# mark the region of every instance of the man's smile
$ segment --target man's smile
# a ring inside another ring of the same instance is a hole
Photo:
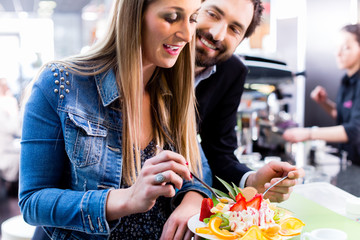
[[[217,47],[210,42],[206,39],[204,37],[200,36],[199,38],[202,43],[207,47],[213,50],[217,50]]]

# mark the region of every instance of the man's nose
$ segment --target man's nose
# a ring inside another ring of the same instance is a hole
[[[217,41],[223,41],[226,35],[227,27],[228,26],[224,23],[218,23],[211,27],[209,31],[212,35],[213,39]]]

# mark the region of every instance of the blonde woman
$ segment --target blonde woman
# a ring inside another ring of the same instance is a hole
[[[20,207],[25,220],[32,225],[42,226],[52,239],[189,239],[193,236],[186,227],[186,221],[199,210],[202,198],[207,195],[204,188],[191,180],[189,169],[201,175],[201,165],[196,135],[193,83],[193,36],[195,31],[197,14],[200,7],[201,0],[116,0],[112,19],[106,38],[100,41],[87,53],[45,66],[33,85],[32,92],[25,109],[22,142],[20,174]],[[156,144],[166,150],[158,152]]]

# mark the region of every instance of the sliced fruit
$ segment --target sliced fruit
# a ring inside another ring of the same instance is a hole
[[[221,224],[222,220],[220,217],[212,217],[209,222],[209,227],[213,234],[222,239],[237,239],[238,237],[238,235],[230,232],[226,230],[223,230],[219,228]]]
[[[241,192],[237,194],[235,198],[236,202],[240,201],[242,197],[243,198],[246,200],[246,199]]]
[[[252,207],[258,210],[260,209],[262,199],[263,199],[261,194],[256,194],[251,200],[246,203],[247,208],[248,207]]]
[[[283,237],[280,235],[277,234],[273,236],[269,236],[265,235],[265,237],[269,240],[283,240]]]
[[[253,187],[246,187],[243,189],[241,189],[241,191],[243,195],[246,199],[246,201],[248,201],[252,199],[258,192],[257,189],[256,189]]]
[[[250,227],[243,237],[239,238],[239,240],[268,240],[262,233],[258,226],[254,225],[255,226]]]
[[[244,197],[243,197],[239,199],[240,200],[236,202],[230,209],[230,211],[235,211],[240,212],[247,209],[247,205],[246,201]]]
[[[226,205],[223,203],[219,203],[214,207],[213,212],[215,208],[217,211],[218,212],[222,212],[222,211]]]
[[[268,238],[269,239],[273,240],[278,239],[279,239],[279,236],[281,240],[281,236],[277,234],[280,230],[280,225],[276,224],[271,226],[270,227],[265,230],[266,229],[261,229],[262,232],[264,236]]]
[[[279,234],[283,236],[295,236],[301,234],[302,229],[305,225],[301,220],[294,217],[289,217],[281,221],[280,225],[281,229],[280,228]]]
[[[218,200],[222,203],[228,204],[227,203],[233,202],[233,200],[231,198],[223,197]]]
[[[212,199],[208,198],[205,198],[202,200],[201,209],[199,220],[202,221],[203,221],[204,218],[209,218],[213,213],[209,210],[211,210],[213,206],[213,202]]]
[[[209,227],[199,227],[201,228],[197,228],[196,227],[195,232],[201,234],[206,234],[213,235],[213,233],[210,229]]]

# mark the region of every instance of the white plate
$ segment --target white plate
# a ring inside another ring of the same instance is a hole
[[[200,234],[195,232],[195,229],[199,227],[206,227],[206,224],[203,222],[199,220],[199,218],[200,214],[196,214],[188,220],[188,228],[195,234],[206,239],[211,240],[215,240],[222,239],[212,235],[204,234]]]
[[[217,237],[217,236],[205,234],[200,234],[195,232],[195,229],[201,227],[206,227],[206,224],[203,222],[199,220],[199,218],[200,214],[196,214],[189,219],[187,224],[189,229],[195,234],[203,238],[210,240],[220,240],[222,239]],[[283,240],[291,239],[291,237],[283,237]]]

